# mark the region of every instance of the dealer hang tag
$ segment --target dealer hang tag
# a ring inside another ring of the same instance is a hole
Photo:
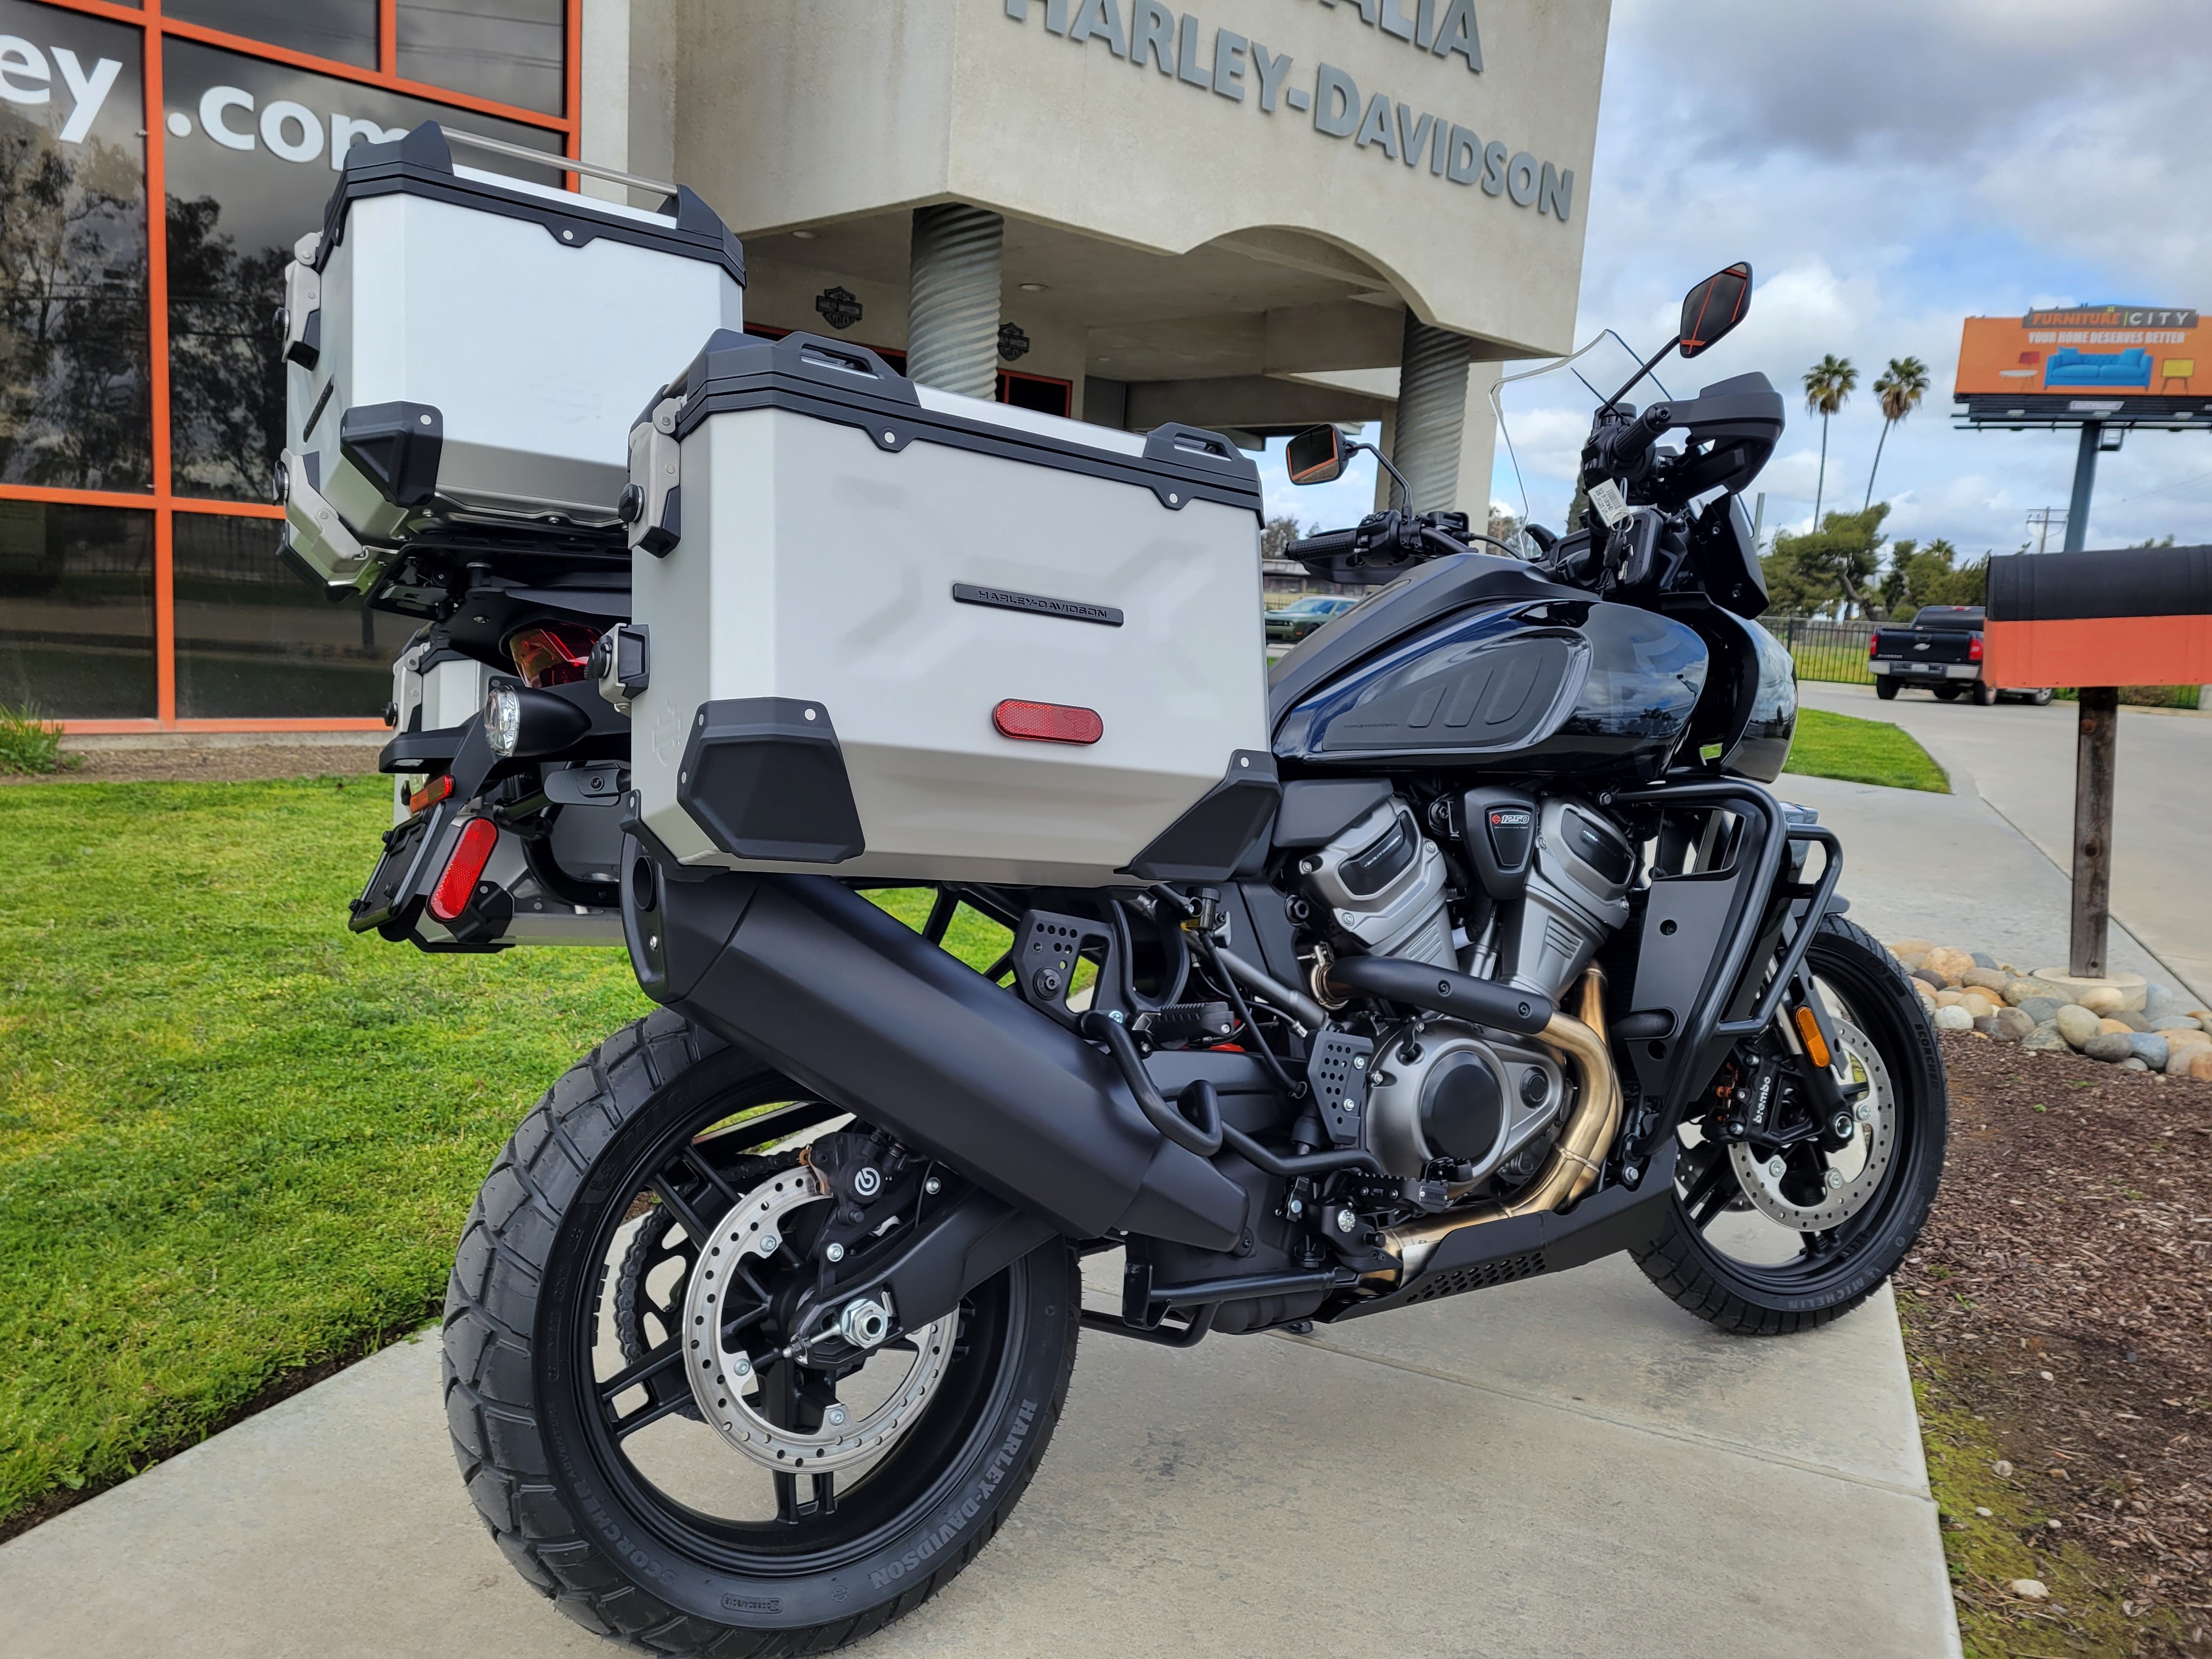
[[[1609,478],[1601,480],[1589,491],[1589,500],[1607,527],[1616,526],[1629,516],[1629,508],[1617,483]]]

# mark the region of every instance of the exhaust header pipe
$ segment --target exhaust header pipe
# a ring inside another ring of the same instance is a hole
[[[633,841],[626,849],[623,915],[633,963],[647,994],[773,1064],[806,1089],[935,1157],[1010,1204],[1078,1238],[1123,1228],[1212,1250],[1231,1249],[1243,1236],[1247,1195],[1203,1158],[1164,1139],[1147,1120],[1108,1057],[838,882],[826,877],[722,873],[698,881],[656,868]]]
[[[1575,1074],[1580,1096],[1549,1157],[1531,1182],[1508,1200],[1447,1211],[1413,1220],[1384,1232],[1382,1248],[1400,1259],[1398,1273],[1373,1275],[1377,1282],[1403,1285],[1418,1277],[1445,1237],[1462,1230],[1512,1217],[1555,1210],[1587,1193],[1600,1174],[1603,1160],[1621,1124],[1624,1096],[1606,1042],[1602,972],[1593,964],[1582,980],[1581,1018],[1555,1012],[1536,1039],[1554,1049]]]

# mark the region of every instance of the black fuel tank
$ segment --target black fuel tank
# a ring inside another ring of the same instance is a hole
[[[1479,607],[1419,627],[1401,643],[1311,690],[1278,720],[1273,748],[1277,757],[1310,765],[1370,767],[1382,761],[1433,766],[1575,773],[1613,772],[1653,780],[1664,770],[1688,726],[1707,674],[1708,648],[1695,631],[1666,617],[1630,606],[1580,599]]]

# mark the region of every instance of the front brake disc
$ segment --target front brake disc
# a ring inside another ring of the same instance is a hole
[[[1838,1052],[1832,1070],[1842,1085],[1868,1085],[1856,1104],[1859,1117],[1851,1142],[1827,1157],[1824,1169],[1807,1142],[1791,1149],[1791,1157],[1763,1153],[1741,1142],[1732,1143],[1728,1150],[1739,1182],[1752,1206],[1774,1221],[1802,1232],[1823,1232],[1836,1227],[1865,1207],[1880,1188],[1896,1146],[1896,1108],[1886,1066],[1873,1043],[1856,1027],[1838,1021]]]

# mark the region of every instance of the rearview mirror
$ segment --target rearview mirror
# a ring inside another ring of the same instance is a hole
[[[1748,263],[1738,262],[1714,274],[1691,289],[1684,299],[1679,333],[1680,355],[1686,358],[1697,356],[1730,331],[1747,313],[1753,273]]]
[[[1289,480],[1294,486],[1330,483],[1341,476],[1347,459],[1341,433],[1333,425],[1319,425],[1309,428],[1291,438],[1285,448],[1285,460]]]

